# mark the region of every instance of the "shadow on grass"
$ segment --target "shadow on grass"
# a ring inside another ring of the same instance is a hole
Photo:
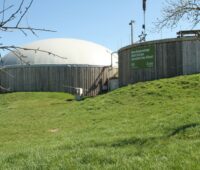
[[[100,147],[107,148],[121,148],[129,146],[133,146],[139,149],[142,149],[143,147],[154,146],[157,144],[164,144],[164,145],[170,142],[171,142],[172,138],[174,138],[178,140],[180,136],[175,136],[177,135],[185,131],[191,128],[199,127],[200,125],[199,123],[191,123],[189,124],[184,124],[186,125],[179,126],[171,130],[170,129],[170,133],[167,133],[161,136],[142,137],[132,137],[120,139],[118,139],[114,141],[110,141],[110,142],[105,140],[104,142],[99,142],[95,140],[89,141],[88,140],[87,144],[83,143],[77,145],[80,145],[77,147],[84,148],[89,147],[96,148]],[[75,146],[76,148],[76,145],[70,146],[62,145],[58,147],[57,148],[57,149],[62,150],[69,150],[74,149]],[[182,139],[189,140],[195,139],[194,138],[194,136],[184,136],[184,134]],[[196,137],[200,138],[197,136],[196,136]]]
[[[161,137],[151,137],[147,138],[132,138],[121,140],[118,141],[112,144],[111,143],[111,147],[122,147],[130,145],[142,146],[148,143],[151,143],[156,141],[157,140],[161,139]]]
[[[92,146],[95,147],[117,147],[115,148],[120,147],[121,147],[132,146],[130,145],[141,147],[145,145],[151,144],[157,141],[162,139],[162,137],[155,137],[143,138],[139,138],[133,137],[131,138],[123,139],[115,141],[111,143],[97,143]]]
[[[188,124],[180,126],[176,128],[168,135],[159,136],[155,137],[139,138],[135,137],[119,140],[116,141],[110,144],[108,143],[102,143],[96,144],[93,146],[98,147],[124,147],[128,146],[133,145],[133,146],[142,147],[146,145],[154,145],[159,141],[163,141],[168,140],[172,137],[180,133],[185,131],[190,128],[194,128],[198,126],[200,126],[200,124],[196,123],[190,123],[192,124]]]
[[[70,99],[66,99],[67,102],[77,101],[73,98],[68,98]]]
[[[200,124],[198,123],[190,123],[192,124],[188,124],[178,127],[171,132],[168,136],[169,137],[175,136],[176,135],[187,130],[187,129],[194,128],[198,126],[200,126]]]

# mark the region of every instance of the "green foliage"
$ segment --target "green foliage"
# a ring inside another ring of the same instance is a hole
[[[142,169],[175,169],[200,169],[200,90],[200,75],[193,75],[135,84],[124,87],[107,94],[92,98],[88,98],[79,102],[75,101],[73,96],[65,93],[13,93],[0,95],[0,169]]]

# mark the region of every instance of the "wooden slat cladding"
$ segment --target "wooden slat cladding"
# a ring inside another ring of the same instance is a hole
[[[49,91],[56,92],[63,91],[68,92],[73,94],[76,92],[72,87],[84,88],[84,94],[88,96],[94,96],[100,93],[102,85],[109,79],[117,75],[119,70],[116,68],[93,66],[68,65],[36,65],[34,66],[12,66],[3,68],[3,71],[0,71],[0,85],[11,90],[15,92],[24,91]]]
[[[133,83],[150,80],[154,80],[156,79],[172,77],[180,75],[191,74],[200,72],[200,38],[196,37],[191,37],[187,38],[182,38],[162,40],[147,42],[126,47],[119,50],[119,82],[120,86],[129,85],[127,84]],[[155,49],[154,67],[150,68],[145,68],[135,69],[131,68],[130,62],[131,58],[131,51],[136,48],[141,47],[145,47],[147,46],[153,46]]]

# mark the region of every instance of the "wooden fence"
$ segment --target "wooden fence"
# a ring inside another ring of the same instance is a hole
[[[107,83],[108,79],[113,78],[111,77],[116,77],[118,73],[118,69],[108,67],[80,65],[34,65],[32,66],[10,66],[3,68],[0,72],[0,85],[14,92],[18,92],[45,91],[59,92],[60,91],[68,92],[74,94],[75,92],[74,87],[83,88],[84,90],[84,95],[88,96],[92,96],[96,95],[100,93],[104,84]]]

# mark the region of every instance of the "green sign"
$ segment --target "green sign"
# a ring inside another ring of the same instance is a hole
[[[142,47],[137,47],[133,49],[132,48],[131,55],[131,68],[134,69],[148,68],[152,68],[154,65],[155,51],[155,47],[153,46],[144,46]]]

